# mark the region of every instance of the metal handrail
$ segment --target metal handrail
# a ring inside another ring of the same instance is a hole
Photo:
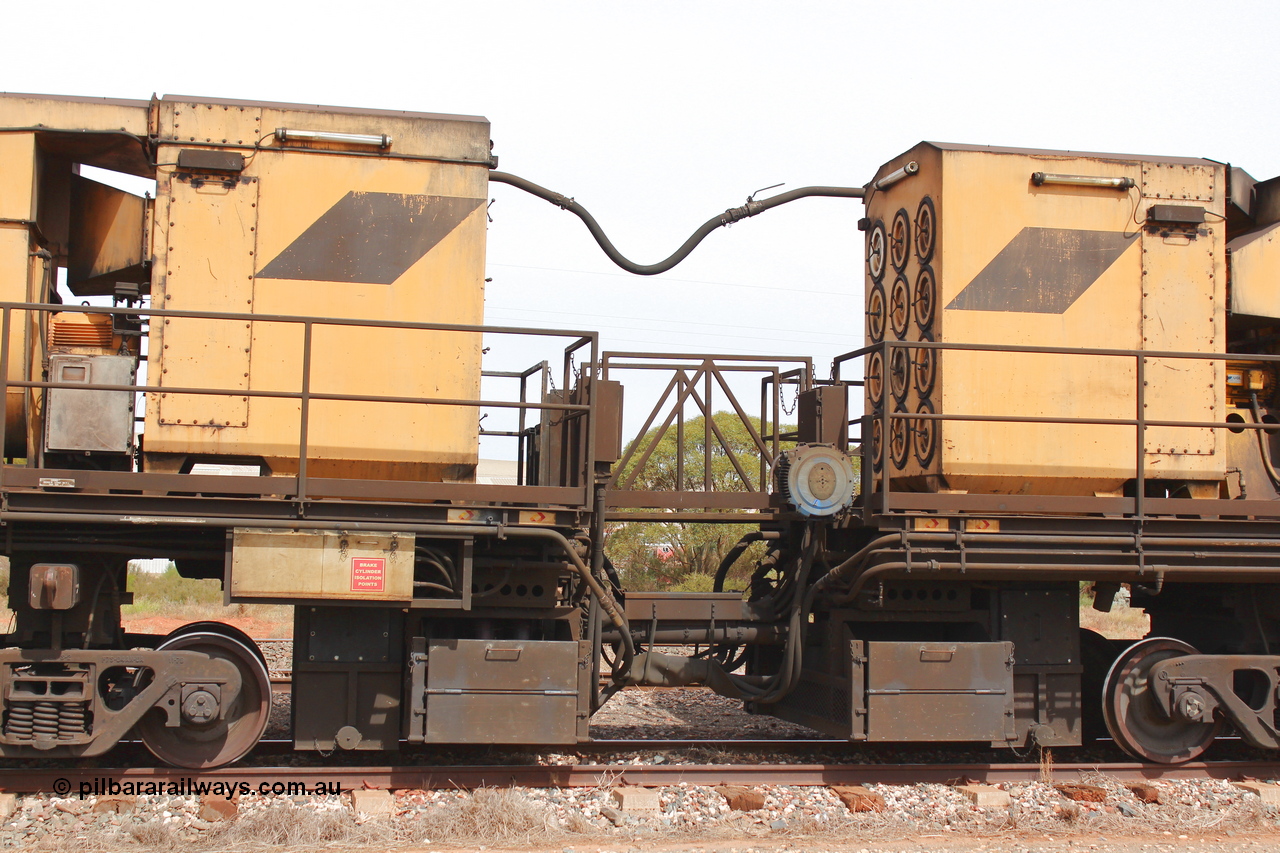
[[[841,367],[848,362],[875,352],[882,352],[883,364],[889,364],[891,351],[898,348],[1019,354],[1046,354],[1133,359],[1135,372],[1135,413],[1132,418],[1068,417],[947,413],[894,412],[886,401],[877,412],[861,417],[864,437],[876,418],[881,420],[883,468],[878,474],[874,469],[877,450],[868,439],[860,447],[864,519],[869,522],[871,514],[888,514],[891,510],[891,461],[887,447],[894,421],[938,421],[1093,425],[1131,427],[1135,428],[1135,445],[1133,518],[1140,522],[1145,520],[1146,449],[1143,435],[1149,427],[1275,431],[1278,425],[1265,423],[1152,419],[1145,415],[1147,394],[1146,369],[1148,359],[1177,359],[1203,361],[1251,361],[1269,363],[1280,363],[1280,355],[1245,353],[1218,353],[1125,349],[885,340],[837,356],[832,365],[833,381],[838,381]],[[872,507],[872,494],[879,497],[878,506]],[[871,488],[878,477],[879,489]]]
[[[716,441],[724,450],[748,495],[765,491],[768,471],[779,451],[778,400],[774,407],[774,428],[770,431],[766,388],[771,381],[779,395],[782,376],[794,376],[804,391],[811,383],[812,359],[793,355],[772,357],[719,354],[612,352],[603,353],[599,368],[603,377],[608,378],[611,370],[632,370],[669,371],[673,375],[615,468],[609,485],[611,489],[630,490],[655,449],[674,424],[677,448],[684,447],[684,407],[691,400],[704,415],[702,489],[686,488],[684,473],[684,453],[677,453],[675,493],[694,492],[705,494],[714,491],[710,478],[712,450]],[[760,460],[760,481],[755,485],[714,420],[713,394],[717,385],[748,433]],[[760,428],[755,427],[724,376],[730,373],[763,373]],[[641,443],[674,393],[674,400],[651,441]],[[778,362],[798,365],[785,374],[780,372]]]
[[[7,393],[9,387],[98,391],[121,391],[142,394],[166,394],[297,399],[300,405],[296,488],[293,501],[307,501],[308,434],[310,426],[310,403],[314,401],[492,408],[515,408],[521,413],[521,425],[528,410],[563,410],[587,416],[592,437],[596,420],[594,403],[564,403],[532,402],[524,399],[524,379],[544,366],[536,367],[522,374],[521,401],[316,392],[312,390],[313,329],[317,326],[354,327],[565,338],[574,338],[565,350],[565,376],[568,380],[572,355],[586,346],[592,362],[598,355],[598,333],[587,331],[479,325],[231,312],[213,312],[151,308],[66,305],[47,303],[0,302],[0,378]],[[303,329],[299,391],[258,390],[247,388],[185,387],[134,384],[78,383],[10,379],[8,373],[14,311],[41,315],[67,312],[112,315],[127,315],[147,322],[152,318],[183,318],[222,321],[302,325]],[[587,483],[594,468],[594,442],[589,442],[584,451],[582,476]],[[0,449],[5,445],[6,418],[0,416]],[[0,488],[3,484],[4,466],[0,465]]]

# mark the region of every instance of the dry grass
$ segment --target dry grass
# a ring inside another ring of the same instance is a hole
[[[223,594],[219,579],[183,579],[172,566],[163,573],[130,572],[128,585],[134,596],[134,603],[121,608],[122,619],[127,629],[141,632],[164,633],[189,622],[208,620],[229,622],[257,637],[286,637],[292,634],[292,607],[254,604],[223,606]]]
[[[599,829],[578,814],[570,813],[568,826],[561,826],[550,811],[544,806],[530,801],[524,793],[515,789],[477,789],[468,796],[414,815],[411,821],[404,821],[404,829],[408,837],[401,839],[413,843],[441,842],[505,846],[547,843],[573,836],[598,833]]]
[[[1144,637],[1150,632],[1150,619],[1145,610],[1130,607],[1117,601],[1110,612],[1105,613],[1093,609],[1091,600],[1082,599],[1080,609],[1080,627],[1095,631],[1110,639],[1139,639]]]
[[[280,805],[248,813],[231,822],[217,825],[201,843],[191,845],[191,849],[214,851],[254,851],[277,847],[305,850],[311,850],[329,847],[358,847],[390,844],[397,840],[393,825],[388,820],[358,822],[347,808],[320,811],[296,806]]]
[[[696,825],[681,823],[644,829],[605,830],[571,814],[569,826],[561,825],[550,808],[517,789],[481,789],[437,805],[389,818],[357,820],[347,807],[319,810],[286,804],[248,812],[233,821],[215,824],[202,834],[158,823],[108,830],[85,829],[71,837],[43,839],[31,848],[49,853],[265,853],[269,850],[421,849],[433,845],[491,848],[554,848],[607,841],[615,850],[620,842],[681,843],[759,839],[804,847],[805,839],[828,844],[896,842],[904,838],[1000,839],[1011,841],[1042,833],[1067,837],[1098,833],[1117,838],[1184,833],[1273,832],[1276,812],[1254,797],[1218,810],[1183,804],[1143,806],[1127,795],[1118,781],[1097,773],[1087,780],[1111,790],[1110,802],[1129,802],[1131,816],[1088,809],[1063,800],[1055,812],[1026,809],[1016,801],[1008,810],[964,810],[948,815],[876,813],[837,814],[825,819],[809,814],[792,814],[777,828],[748,813],[731,813],[712,823]]]
[[[138,840],[150,849],[182,851],[244,851],[248,853],[280,847],[301,850],[443,843],[504,847],[550,843],[599,831],[582,817],[571,814],[569,827],[561,827],[548,807],[534,802],[518,789],[478,789],[467,796],[433,807],[390,818],[375,818],[358,821],[347,808],[320,811],[294,806],[277,806],[243,815],[235,821],[219,825],[199,842],[165,848],[162,838]]]
[[[163,634],[188,623],[207,620],[228,622],[258,638],[291,637],[293,621],[292,607],[256,604],[224,606],[220,581],[213,579],[183,579],[172,566],[163,573],[129,572],[128,588],[134,595],[134,603],[120,608],[125,630],[141,633]],[[0,632],[12,631],[14,613],[4,606],[8,598],[0,598]],[[9,570],[7,558],[0,557],[0,590],[8,590]]]

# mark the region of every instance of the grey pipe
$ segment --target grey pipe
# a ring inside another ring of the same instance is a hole
[[[775,645],[783,642],[786,635],[786,627],[780,623],[766,623],[758,625],[748,624],[709,629],[704,627],[690,628],[663,628],[651,633],[654,645],[707,645],[724,643],[754,645]],[[603,633],[603,639],[607,642],[615,642],[621,639],[619,633],[615,630]],[[648,632],[638,631],[633,635],[645,639],[649,637]]]

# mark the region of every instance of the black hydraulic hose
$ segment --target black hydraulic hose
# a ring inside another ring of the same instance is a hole
[[[575,200],[509,173],[490,171],[489,181],[510,185],[550,202],[578,216],[584,223],[607,256],[618,266],[629,272],[640,275],[655,275],[670,270],[683,260],[709,234],[716,229],[801,198],[814,197],[863,198],[866,191],[861,187],[810,186],[789,191],[758,201],[749,198],[743,206],[729,209],[705,222],[670,256],[657,263],[645,265],[630,261],[617,250],[593,216]]]
[[[1257,439],[1261,460],[1269,477],[1276,488],[1280,488],[1280,476],[1272,462],[1263,429],[1259,429],[1255,431]],[[1251,409],[1255,423],[1261,425],[1263,422],[1256,392],[1250,394]]]
[[[740,539],[726,554],[718,567],[714,577],[713,586],[713,592],[722,592],[724,582],[729,571],[737,560],[753,542],[765,540],[777,540],[781,538],[781,531],[770,531],[758,530],[746,533]]]

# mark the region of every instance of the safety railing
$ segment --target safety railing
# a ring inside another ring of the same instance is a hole
[[[995,353],[1011,358],[1035,354],[1112,359],[1133,364],[1133,417],[1079,417],[945,411],[931,412],[894,411],[886,388],[882,403],[873,413],[850,416],[850,423],[860,422],[865,440],[860,444],[862,509],[867,524],[876,516],[909,511],[938,511],[1047,514],[1100,514],[1144,520],[1155,514],[1165,517],[1178,514],[1241,517],[1280,517],[1280,500],[1163,497],[1147,495],[1149,484],[1168,481],[1169,477],[1153,476],[1148,461],[1147,431],[1156,428],[1277,432],[1279,425],[1258,420],[1190,420],[1148,417],[1147,412],[1150,401],[1149,369],[1151,361],[1254,362],[1280,366],[1280,355],[1245,353],[1216,353],[886,340],[838,356],[833,363],[833,378],[839,379],[842,366],[878,353],[884,366],[891,364],[894,350],[921,350],[933,353],[935,369],[947,352]],[[888,444],[893,435],[911,435],[917,424],[932,423],[935,434],[944,422],[997,423],[1001,424],[1102,426],[1133,430],[1133,457],[1124,496],[1041,494],[952,494],[893,488],[895,479],[906,477],[901,470],[895,472]],[[850,398],[850,406],[866,407],[866,400]],[[981,382],[984,377],[972,376],[966,382]]]
[[[613,471],[606,500],[610,509],[628,511],[610,516],[632,520],[690,521],[737,521],[753,519],[770,507],[768,488],[770,472],[786,439],[780,427],[784,411],[783,388],[788,385],[805,392],[813,385],[812,360],[806,357],[764,357],[714,354],[605,352],[599,368],[604,380],[628,371],[646,371],[668,376],[667,382]],[[643,475],[662,442],[673,433],[676,451],[668,485],[664,489],[639,488]],[[752,419],[733,388],[733,379],[759,375],[761,391],[759,417]],[[719,399],[723,400],[735,426],[741,426],[747,438],[746,447],[735,447],[716,418]],[[727,482],[716,484],[713,473],[715,456],[720,455],[728,463]],[[688,436],[686,410],[689,406],[701,420],[702,436]],[[692,456],[685,452],[691,439],[701,450]],[[658,512],[641,513],[640,508]]]
[[[519,378],[520,392],[518,400],[319,391],[325,377],[315,375],[315,330],[333,327],[569,339],[564,351],[562,373],[566,386],[572,380],[574,360],[596,362],[599,357],[597,332],[571,330],[265,314],[171,310],[135,306],[115,307],[0,302],[0,372],[7,401],[9,389],[22,387],[27,395],[58,389],[85,391],[116,391],[143,395],[152,403],[161,395],[289,400],[298,402],[298,431],[293,448],[297,474],[275,476],[180,474],[127,470],[44,467],[35,452],[18,465],[16,455],[0,468],[0,490],[22,488],[91,491],[123,491],[201,493],[283,497],[298,503],[324,498],[549,504],[587,510],[591,505],[590,490],[584,487],[534,486],[482,486],[471,483],[382,478],[347,479],[311,476],[309,468],[314,456],[312,405],[322,403],[517,410],[520,428],[512,437],[521,440],[529,413],[552,410],[587,418],[588,432],[594,438],[594,403],[550,402],[528,399],[528,379],[542,372],[544,388],[549,372],[546,361],[523,373],[483,372],[486,376]],[[144,325],[183,319],[300,328],[298,385],[297,389],[160,385],[149,375],[145,384],[117,384],[51,381],[33,378],[29,366],[44,351],[36,346],[35,335],[42,335],[48,315],[71,312],[140,318]],[[587,441],[576,464],[585,483],[594,469],[594,441]],[[14,354],[11,347],[17,334],[24,336],[22,378],[9,378]],[[0,417],[0,448],[5,447],[7,420]]]

